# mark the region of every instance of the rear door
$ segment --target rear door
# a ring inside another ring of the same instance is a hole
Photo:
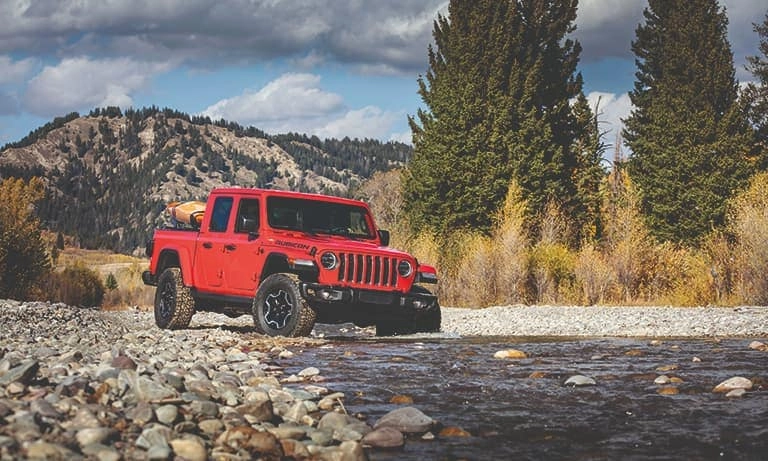
[[[220,292],[224,290],[224,273],[229,251],[232,244],[229,240],[231,234],[226,231],[232,227],[234,213],[232,213],[234,201],[234,196],[217,196],[214,202],[211,217],[207,224],[207,228],[201,229],[196,248],[194,268],[198,275],[197,280],[203,280],[205,284],[199,288],[209,291]]]

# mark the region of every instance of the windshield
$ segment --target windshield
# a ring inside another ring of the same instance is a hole
[[[278,229],[295,230],[311,233],[346,236],[356,238],[373,239],[374,235],[366,218],[367,212],[364,207],[311,200],[279,197],[269,197],[267,201],[268,220],[270,227]]]

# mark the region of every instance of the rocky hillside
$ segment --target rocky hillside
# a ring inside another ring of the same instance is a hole
[[[176,200],[204,199],[213,188],[228,185],[286,189],[344,195],[375,172],[402,165],[410,157],[411,147],[398,143],[382,143],[372,140],[326,140],[294,134],[271,136],[255,128],[245,128],[235,123],[196,117],[168,109],[152,108],[122,112],[119,108],[96,109],[85,117],[75,113],[52,121],[18,142],[7,145],[0,151],[0,177],[44,177],[48,185],[48,196],[39,209],[39,215],[49,229],[74,236],[86,247],[111,249],[124,252],[134,252],[141,248],[157,223],[166,203]]]

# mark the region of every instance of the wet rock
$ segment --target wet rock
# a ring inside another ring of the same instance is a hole
[[[394,410],[386,414],[375,423],[374,429],[386,427],[390,427],[407,434],[414,433],[423,433],[429,431],[436,422],[419,410],[413,407],[406,407]]]
[[[320,370],[318,368],[314,367],[309,367],[302,370],[298,373],[298,376],[304,378],[316,376],[320,374]]]
[[[656,368],[656,371],[661,372],[665,372],[677,370],[679,366],[675,364],[671,364],[673,365],[668,365],[660,366]]]
[[[382,427],[369,433],[362,438],[361,443],[365,446],[376,448],[396,448],[404,446],[405,440],[403,433],[391,427]]]
[[[662,376],[657,377],[654,381],[655,384],[662,385],[668,384],[671,382],[669,377],[665,375],[660,375]]]
[[[749,348],[753,350],[765,352],[766,351],[768,351],[768,345],[760,341],[753,341],[749,344]]]
[[[740,377],[732,377],[722,382],[713,388],[713,392],[718,393],[727,393],[733,390],[738,389],[750,390],[753,385],[752,381],[746,378]]]
[[[533,371],[528,377],[528,378],[533,379],[539,379],[544,378],[548,375],[547,374],[546,372],[538,371]]]
[[[459,427],[453,426],[449,426],[440,430],[439,435],[441,437],[471,437],[470,433]]]
[[[595,386],[597,383],[593,378],[582,375],[575,375],[568,378],[564,383],[565,386],[583,387],[588,386]]]
[[[494,358],[499,359],[524,359],[528,356],[522,351],[514,349],[508,349],[506,350],[501,350],[494,353]]]
[[[677,387],[673,386],[661,386],[657,391],[658,394],[663,395],[677,395],[679,394],[679,390]]]
[[[401,405],[412,405],[414,402],[413,398],[409,396],[403,395],[394,395],[389,401],[389,403]]]
[[[734,389],[728,392],[727,391],[726,397],[731,398],[738,398],[743,397],[746,393],[746,389],[742,388],[737,388],[739,389]]]

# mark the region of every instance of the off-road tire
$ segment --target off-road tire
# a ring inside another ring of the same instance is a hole
[[[441,309],[436,298],[426,307],[418,310],[410,309],[392,314],[392,317],[376,320],[376,336],[391,336],[418,333],[431,333],[440,331],[441,323]],[[429,291],[419,286],[413,286],[411,292],[426,295],[432,295]]]
[[[269,276],[260,284],[253,302],[252,313],[256,330],[261,333],[272,336],[300,337],[309,335],[313,329],[317,316],[316,312],[301,295],[298,283],[298,277],[292,274],[277,273]]]
[[[413,321],[414,331],[417,332],[431,333],[440,332],[441,326],[441,310],[437,298],[435,298],[428,306],[415,312]],[[411,291],[416,293],[427,294],[431,294],[429,291],[419,286],[413,286]]]
[[[159,328],[166,329],[180,329],[187,328],[195,311],[195,302],[188,287],[184,286],[180,268],[172,267],[164,270],[161,274],[158,280],[154,303],[154,312],[156,324]]]

